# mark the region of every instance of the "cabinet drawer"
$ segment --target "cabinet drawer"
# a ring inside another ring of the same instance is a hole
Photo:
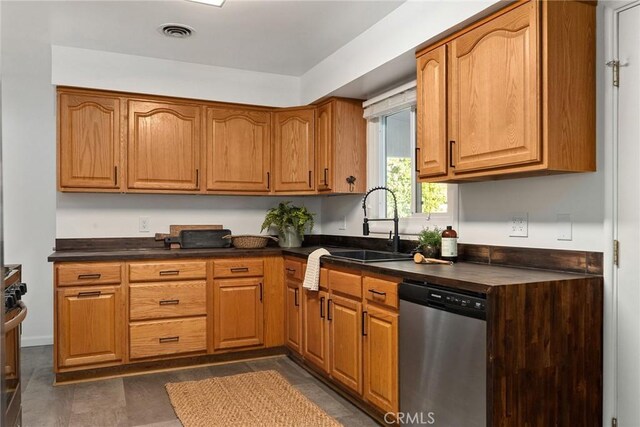
[[[128,266],[129,282],[160,281],[193,280],[202,279],[206,279],[206,261],[183,261],[181,262],[156,262],[130,263]]]
[[[285,271],[285,277],[288,279],[303,280],[303,271],[302,262],[290,259],[285,259],[284,265]]]
[[[149,284],[130,285],[130,319],[135,320],[206,315],[206,282],[170,282],[172,283]]]
[[[263,275],[264,268],[262,259],[228,259],[224,260],[218,260],[214,261],[214,277],[218,278],[235,277],[255,277]]]
[[[154,321],[134,324],[130,324],[130,358],[134,359],[157,356],[203,351],[207,349],[206,330],[206,316],[197,318],[161,321]]]
[[[364,295],[367,300],[394,308],[398,308],[398,295],[397,291],[399,280],[396,282],[373,277],[367,277],[369,276],[363,278]]]
[[[329,270],[328,275],[329,289],[334,292],[338,292],[360,298],[362,297],[362,283],[361,276],[358,274],[349,273],[333,270]]]
[[[70,263],[68,264],[55,265],[56,279],[57,286],[99,285],[114,284],[119,284],[121,281],[121,263]]]

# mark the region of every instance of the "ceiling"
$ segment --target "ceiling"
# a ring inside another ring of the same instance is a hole
[[[28,37],[37,37],[52,44],[212,65],[293,76],[300,76],[341,47],[366,30],[402,4],[404,0],[314,1],[229,0],[220,8],[182,0],[157,1],[86,1],[2,2],[2,36],[17,37],[29,30]],[[163,23],[181,23],[196,29],[195,35],[187,39],[167,38],[156,29]]]

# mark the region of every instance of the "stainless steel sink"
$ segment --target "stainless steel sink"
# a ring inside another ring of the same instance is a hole
[[[357,251],[332,251],[330,256],[364,263],[385,262],[394,261],[413,260],[412,256],[409,254],[405,254],[381,251],[367,250],[361,250]]]

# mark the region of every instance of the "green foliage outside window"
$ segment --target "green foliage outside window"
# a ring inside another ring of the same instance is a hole
[[[395,192],[398,204],[398,213],[400,217],[409,217],[412,213],[411,205],[412,195],[411,170],[411,159],[402,157],[387,157],[386,178],[386,185]],[[447,190],[446,185],[433,183],[423,183],[421,188],[422,210],[423,213],[435,213],[447,211]],[[388,195],[386,204],[387,208],[387,217],[393,217],[393,205],[390,194]]]

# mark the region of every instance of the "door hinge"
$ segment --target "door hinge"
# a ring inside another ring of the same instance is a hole
[[[613,80],[612,82],[614,87],[619,87],[619,75],[620,61],[618,60],[611,60],[606,63],[606,65],[612,68],[613,72],[613,77],[612,75]]]
[[[619,266],[619,242],[618,240],[614,240],[613,243],[613,262],[615,266]]]
[[[617,422],[617,418],[613,417],[615,418],[612,418],[611,422],[611,426],[613,427],[617,427],[618,423]]]

